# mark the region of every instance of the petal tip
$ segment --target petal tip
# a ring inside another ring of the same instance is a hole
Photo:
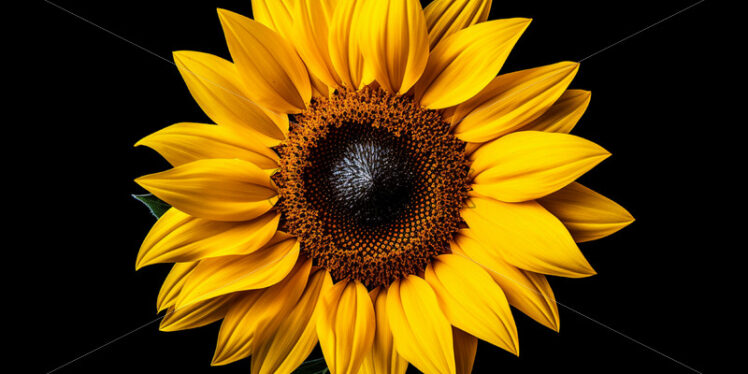
[[[221,19],[232,14],[233,12],[224,8],[221,8],[219,7],[215,9],[218,15]]]
[[[176,51],[172,51],[172,57],[175,63],[178,63],[184,66],[183,59],[187,58],[187,54],[191,51],[185,50],[174,50]]]

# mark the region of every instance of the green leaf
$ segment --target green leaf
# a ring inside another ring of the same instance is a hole
[[[151,194],[142,194],[140,195],[132,194],[132,197],[138,200],[144,204],[156,218],[160,218],[171,206]]]
[[[330,373],[326,365],[324,358],[319,358],[317,359],[307,360],[296,369],[292,374],[323,374]]]

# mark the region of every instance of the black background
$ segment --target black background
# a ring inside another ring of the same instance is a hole
[[[712,302],[708,260],[728,245],[724,235],[727,207],[720,145],[722,123],[715,117],[717,33],[711,23],[716,14],[715,1],[707,1],[585,61],[571,87],[592,90],[592,103],[574,132],[611,150],[613,156],[582,178],[583,183],[621,203],[638,221],[611,237],[579,246],[599,273],[590,279],[550,279],[560,306],[561,330],[558,334],[515,312],[522,354],[518,358],[485,343],[480,343],[475,373],[562,371],[582,373],[643,371],[690,372],[685,367],[592,321],[600,322],[700,371],[707,368],[707,350],[712,320],[706,316]],[[30,372],[47,372],[156,318],[155,298],[169,265],[153,266],[134,272],[135,255],[154,218],[129,194],[143,192],[132,179],[169,167],[155,152],[131,146],[142,137],[177,121],[210,122],[192,99],[173,65],[44,2],[33,23],[43,31],[33,61],[39,65],[32,85],[38,105],[28,115],[35,121],[22,127],[24,151],[16,176],[27,185],[11,203],[21,205],[16,222],[27,243],[23,251],[31,257],[19,264],[25,274],[18,314],[26,332],[17,345],[36,358],[24,361]],[[579,60],[693,3],[688,1],[576,2],[496,1],[490,18],[529,17],[534,19],[501,71],[508,72],[565,60]],[[191,49],[229,57],[214,8],[221,7],[251,16],[250,0],[203,2],[129,0],[105,2],[57,0],[57,4],[171,61],[172,50]],[[61,369],[59,373],[94,372],[171,372],[248,373],[249,359],[223,367],[209,367],[219,324],[183,332],[163,333],[153,323]]]

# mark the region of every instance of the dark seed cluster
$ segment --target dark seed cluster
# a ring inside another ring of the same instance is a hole
[[[359,91],[342,91],[328,98],[316,98],[307,110],[295,118],[291,125],[287,140],[275,149],[280,155],[280,170],[272,176],[280,191],[279,209],[282,213],[282,229],[300,238],[303,253],[313,259],[315,265],[328,269],[334,279],[357,279],[370,288],[388,284],[396,279],[423,271],[433,257],[449,251],[449,243],[461,223],[459,212],[468,193],[468,163],[464,154],[465,143],[456,139],[438,113],[420,108],[410,97],[394,97],[380,89],[367,87]]]

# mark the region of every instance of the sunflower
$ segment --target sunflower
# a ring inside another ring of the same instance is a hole
[[[251,373],[290,373],[319,345],[331,373],[404,373],[409,363],[425,373],[470,373],[478,338],[518,355],[518,339],[510,305],[551,329],[559,331],[558,310],[546,275],[577,278],[596,274],[575,244],[607,236],[634,221],[625,208],[574,181],[610,155],[606,149],[570,133],[590,102],[589,91],[567,89],[580,64],[565,62],[499,75],[500,67],[531,20],[522,18],[488,20],[490,0],[436,0],[423,9],[417,0],[253,0],[254,20],[226,10],[218,11],[233,63],[207,53],[176,51],[173,58],[194,99],[215,124],[176,123],[137,142],[158,151],[174,168],[135,179],[138,184],[171,206],[148,233],[137,256],[136,268],[157,263],[174,263],[157,298],[158,311],[167,310],[160,327],[164,332],[192,328],[222,320],[212,365],[224,365],[252,355]]]

